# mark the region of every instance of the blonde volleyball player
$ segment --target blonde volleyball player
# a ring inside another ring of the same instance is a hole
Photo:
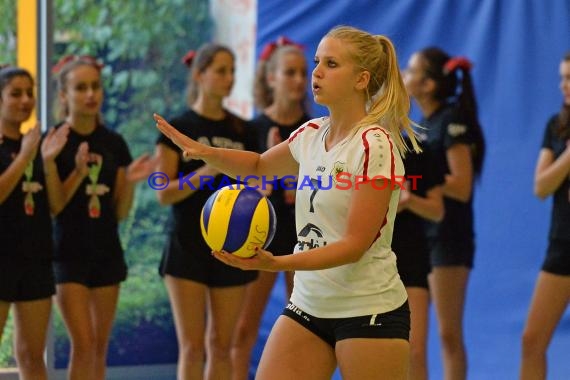
[[[297,242],[293,255],[275,256],[261,249],[252,259],[240,259],[224,252],[213,252],[215,257],[231,266],[269,271],[295,271],[295,283],[290,302],[274,326],[265,348],[257,374],[257,379],[329,379],[338,364],[343,379],[406,379],[408,374],[410,317],[405,288],[397,273],[395,256],[390,246],[400,190],[396,182],[405,174],[400,154],[407,150],[400,132],[408,131],[415,149],[419,150],[408,119],[409,99],[400,74],[394,46],[387,37],[368,33],[351,27],[342,26],[331,29],[322,39],[315,54],[315,67],[312,73],[312,88],[315,101],[328,108],[330,116],[309,121],[292,133],[289,139],[261,154],[205,146],[181,134],[160,116],[154,115],[158,128],[184,151],[186,157],[203,160],[213,167],[232,176],[252,174],[260,176],[299,175],[296,198]]]

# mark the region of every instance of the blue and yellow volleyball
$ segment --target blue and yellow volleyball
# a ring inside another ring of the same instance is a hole
[[[265,249],[270,243],[275,233],[276,227],[276,218],[273,206],[267,197],[257,190],[243,185],[230,185],[221,188],[210,196],[203,207],[200,220],[202,234],[209,247],[215,251],[226,251],[243,258],[254,256],[256,247]]]

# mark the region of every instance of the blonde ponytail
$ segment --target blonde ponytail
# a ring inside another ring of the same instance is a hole
[[[367,115],[358,123],[356,127],[379,124],[389,131],[399,151],[403,154],[409,150],[402,135],[402,130],[406,131],[415,152],[422,152],[415,136],[415,132],[412,126],[413,122],[409,119],[410,101],[401,76],[394,46],[388,38],[382,35],[374,36],[364,31],[348,26],[340,26],[332,29],[326,36],[340,39],[347,42],[352,46],[351,55],[357,66],[369,72],[371,77],[366,90],[370,96],[370,104]]]
[[[405,87],[400,71],[394,46],[388,38],[382,35],[376,35],[375,38],[381,47],[385,58],[385,63],[376,74],[381,86],[376,96],[371,99],[372,103],[369,108],[367,116],[358,123],[358,126],[370,125],[378,122],[385,128],[389,130],[400,152],[404,153],[409,150],[402,136],[401,131],[405,130],[409,137],[415,152],[422,152],[415,137],[415,132],[412,126],[413,122],[409,119],[410,105],[410,99]]]

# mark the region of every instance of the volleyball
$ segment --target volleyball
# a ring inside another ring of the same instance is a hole
[[[202,234],[209,247],[215,251],[223,250],[243,258],[254,256],[256,247],[265,249],[270,243],[275,233],[276,227],[276,218],[273,206],[267,197],[257,190],[252,188],[234,184],[223,187],[218,190],[209,197],[202,209],[200,221]]]

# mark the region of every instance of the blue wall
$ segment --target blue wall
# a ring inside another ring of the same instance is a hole
[[[264,44],[280,35],[285,35],[305,45],[307,58],[310,63],[320,38],[332,27],[338,24],[347,24],[390,37],[395,43],[402,68],[413,52],[428,45],[438,45],[453,55],[466,55],[474,61],[473,73],[480,110],[480,117],[488,143],[488,154],[483,175],[477,188],[475,201],[477,244],[476,262],[469,289],[465,323],[470,364],[469,375],[470,379],[488,379],[492,372],[494,378],[513,379],[517,377],[520,353],[519,342],[535,279],[544,256],[551,201],[541,202],[531,194],[534,169],[545,124],[549,116],[558,111],[562,101],[559,88],[558,65],[563,54],[570,49],[570,2],[566,0],[509,0],[417,1],[409,0],[387,1],[339,0],[329,1],[307,0],[300,1],[258,0],[258,53]],[[567,350],[570,345],[570,313],[567,312],[556,333],[550,351],[551,378],[557,379],[570,377],[570,363],[567,359]],[[442,378],[435,324],[432,317],[429,353],[432,378]],[[315,105],[313,114],[318,117],[326,111]]]

